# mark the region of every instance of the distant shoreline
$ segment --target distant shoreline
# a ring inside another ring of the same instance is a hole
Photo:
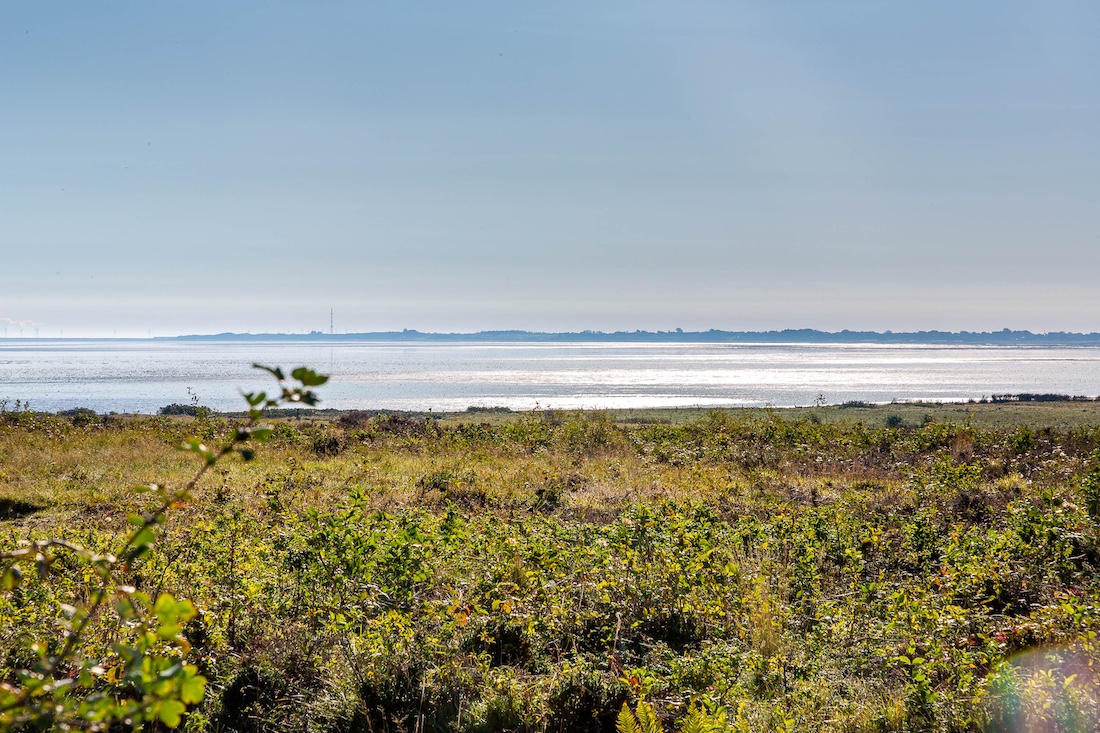
[[[810,329],[794,329],[763,331],[726,331],[714,329],[706,331],[537,332],[514,330],[483,331],[468,333],[432,333],[413,330],[333,334],[316,331],[304,334],[265,333],[261,334],[237,333],[199,334],[154,338],[154,340],[221,341],[296,341],[319,342],[359,341],[466,343],[473,342],[528,343],[731,343],[774,344],[818,343],[825,344],[858,344],[1032,346],[1100,346],[1100,333],[1049,332],[1045,333],[1011,330],[984,332],[962,331],[958,332],[936,331],[895,332],[855,331],[845,330],[833,332]]]

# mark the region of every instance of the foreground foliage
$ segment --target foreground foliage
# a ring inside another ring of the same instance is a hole
[[[193,605],[162,591],[153,596],[121,581],[119,576],[154,549],[158,526],[165,523],[167,511],[188,502],[203,476],[226,456],[237,454],[246,461],[254,457],[251,441],[267,439],[271,430],[258,425],[264,410],[288,403],[315,405],[318,400],[309,388],[322,384],[328,379],[305,368],[295,369],[292,376],[301,386],[288,387],[281,369],[258,366],[276,378],[280,391],[270,399],[265,392],[244,395],[249,407],[247,423],[233,428],[219,448],[208,448],[198,437],[190,436],[179,447],[198,456],[201,465],[182,488],[170,489],[154,483],[139,488],[156,496],[153,510],[127,515],[128,529],[116,552],[98,552],[70,539],[54,538],[25,541],[0,553],[0,587],[20,597],[23,590],[23,565],[33,562],[46,596],[56,589],[46,585],[55,561],[75,560],[80,581],[72,587],[72,603],[56,603],[62,614],[54,621],[61,634],[54,644],[50,634],[30,634],[26,646],[35,659],[8,675],[13,680],[0,682],[0,728],[103,731],[119,723],[135,729],[162,724],[177,728],[188,706],[202,701],[207,680],[185,658],[190,646],[182,630],[197,614]],[[67,412],[76,425],[89,425],[89,410]],[[99,639],[90,638],[97,623],[100,627]]]
[[[340,423],[287,420],[275,426],[265,462],[226,466],[163,526],[162,540],[123,569],[119,580],[144,598],[188,598],[194,607],[179,618],[173,655],[208,681],[206,698],[178,721],[189,730],[506,731],[1093,730],[1100,721],[1100,575],[1100,431],[1088,427],[1058,432],[1025,426],[996,430],[938,423],[891,428],[716,413],[688,425],[616,425],[601,413],[526,413],[496,424],[441,425],[430,419],[349,415]],[[95,553],[119,545],[116,519],[147,508],[124,489],[131,483],[182,477],[187,466],[170,448],[192,432],[209,443],[232,436],[236,423],[213,416],[93,421],[11,412],[0,423],[0,550],[59,535]],[[11,683],[27,665],[25,638],[63,640],[67,603],[87,585],[86,567],[59,557],[52,567],[55,583],[23,585],[0,596],[0,674]],[[111,643],[114,626],[92,625],[88,645]]]

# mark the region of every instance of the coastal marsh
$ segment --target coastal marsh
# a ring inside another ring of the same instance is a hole
[[[199,613],[186,628],[190,661],[209,681],[205,697],[181,723],[190,730],[614,731],[624,708],[652,712],[663,729],[848,731],[1085,730],[1100,720],[1095,635],[1100,626],[1100,428],[1066,419],[1081,404],[1008,405],[1017,424],[1001,423],[994,406],[827,408],[786,411],[704,411],[683,422],[668,415],[554,411],[434,416],[348,414],[330,419],[279,419],[255,462],[221,462],[188,504],[172,511],[153,552],[126,571],[132,586],[191,600]],[[0,541],[6,548],[47,536],[67,537],[101,550],[117,545],[127,515],[150,501],[132,485],[185,483],[195,465],[175,447],[193,433],[209,441],[230,433],[236,420],[219,416],[72,418],[21,411],[0,416]],[[5,678],[27,660],[26,639],[56,637],[60,605],[81,594],[80,566],[61,560],[51,569],[50,582],[0,594],[0,651]],[[86,640],[88,654],[101,653],[112,632],[106,625]],[[947,421],[935,409],[968,411]]]

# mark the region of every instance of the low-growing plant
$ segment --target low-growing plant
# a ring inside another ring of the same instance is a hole
[[[105,730],[117,722],[132,728],[179,725],[187,707],[202,701],[207,681],[186,658],[190,646],[184,627],[196,616],[196,606],[167,592],[151,594],[126,583],[126,574],[151,552],[169,511],[188,502],[201,479],[220,461],[235,453],[247,462],[255,458],[251,443],[269,438],[271,430],[260,425],[264,410],[288,403],[316,405],[317,399],[311,388],[325,383],[328,378],[303,367],[290,373],[299,386],[289,387],[282,369],[254,365],[275,377],[280,391],[270,397],[264,392],[244,394],[249,407],[247,423],[235,428],[222,445],[210,448],[195,436],[179,447],[196,455],[202,463],[189,481],[177,490],[156,484],[140,487],[154,496],[152,509],[126,517],[132,529],[114,552],[100,552],[67,539],[43,539],[0,554],[0,587],[9,595],[23,592],[25,566],[30,566],[41,583],[50,583],[53,565],[84,564],[84,583],[71,603],[60,603],[56,623],[61,636],[33,639],[29,645],[32,664],[16,671],[14,680],[0,683],[0,729]],[[87,639],[93,625],[105,623],[115,628],[108,648],[98,648]]]
[[[540,411],[489,424],[405,417],[383,432],[372,414],[344,424],[319,418],[277,421],[267,452],[278,465],[220,463],[207,505],[186,507],[121,579],[155,598],[163,592],[191,600],[197,615],[184,628],[179,660],[209,680],[203,701],[191,707],[186,722],[192,731],[475,731],[482,733],[614,730],[625,705],[637,726],[650,710],[665,733],[704,731],[981,731],[1019,723],[1061,730],[1091,723],[1093,677],[1077,670],[1100,668],[1094,637],[1100,629],[1100,523],[1089,508],[1100,430],[1035,430],[1035,445],[1017,454],[1008,429],[939,423],[899,430],[880,425],[886,408],[871,424],[810,421],[749,412],[716,412],[683,424],[597,424],[602,417]],[[89,431],[39,415],[17,424],[0,424],[0,494],[35,505],[0,525],[2,546],[52,523],[64,538],[96,550],[116,546],[105,496],[111,476],[85,456],[122,447],[179,461],[168,447],[193,420],[126,419]],[[15,634],[48,639],[57,601],[81,587],[80,566],[60,550],[47,586],[33,582],[0,597],[0,617],[15,617],[15,626],[0,624],[0,677],[35,663]],[[329,433],[344,446],[335,457],[315,453],[312,441]],[[1035,649],[1062,655],[1057,669],[1023,663]],[[88,641],[113,643],[110,623],[89,626]],[[235,425],[221,417],[214,423],[224,438]],[[71,482],[92,484],[77,503]],[[30,491],[41,477],[51,489]]]

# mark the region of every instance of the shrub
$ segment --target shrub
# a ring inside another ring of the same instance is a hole
[[[311,449],[313,453],[319,456],[330,457],[338,455],[342,449],[342,445],[338,436],[330,433],[325,433],[314,438],[311,444]]]
[[[51,580],[51,565],[83,564],[86,568],[74,604],[61,603],[56,623],[62,631],[61,640],[35,640],[31,645],[31,667],[17,671],[15,684],[0,684],[0,729],[105,730],[116,721],[132,727],[178,726],[188,706],[202,701],[207,683],[195,664],[185,663],[190,646],[183,629],[198,613],[194,605],[167,592],[147,592],[125,582],[122,574],[150,554],[169,510],[190,500],[201,479],[216,464],[234,452],[247,461],[255,457],[249,442],[268,438],[271,431],[258,425],[264,409],[287,401],[314,405],[317,400],[310,387],[322,384],[328,379],[302,367],[291,374],[302,386],[287,388],[282,370],[262,367],[277,379],[281,393],[270,400],[265,392],[244,394],[249,406],[249,423],[236,429],[222,447],[213,450],[192,436],[180,448],[198,456],[201,466],[182,488],[171,489],[155,484],[144,488],[154,495],[154,508],[146,513],[132,513],[126,518],[131,528],[121,546],[112,553],[102,553],[63,539],[40,540],[0,554],[0,588],[11,593],[23,593],[23,565],[32,564],[42,584]],[[88,634],[104,615],[115,629],[108,649],[89,646]]]
[[[159,408],[157,415],[173,415],[196,416],[199,414],[199,407],[192,405],[185,405],[177,403],[168,404]]]
[[[78,407],[56,413],[61,417],[66,417],[70,419],[74,427],[81,427],[92,424],[102,422],[102,418],[93,409],[82,407]]]

